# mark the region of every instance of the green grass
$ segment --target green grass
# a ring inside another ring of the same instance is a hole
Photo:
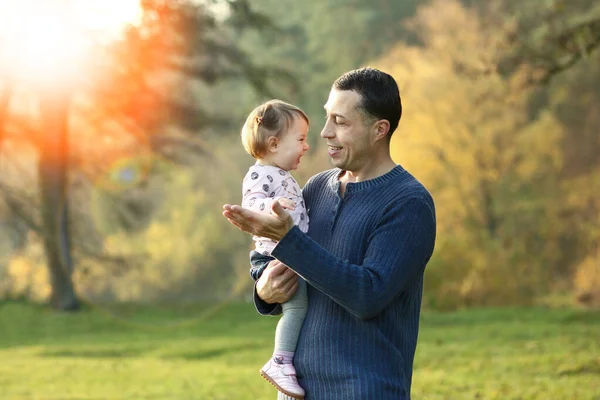
[[[18,302],[0,303],[0,400],[236,400],[275,399],[275,390],[258,375],[258,369],[270,355],[276,319],[257,316],[252,306],[247,304],[230,304],[207,317],[201,307],[153,308],[119,307],[117,319],[95,308],[71,315],[52,312],[42,307]],[[600,313],[569,310],[529,309],[487,309],[445,313],[427,312],[423,315],[413,381],[413,398],[417,400],[468,399],[561,399],[600,400]]]

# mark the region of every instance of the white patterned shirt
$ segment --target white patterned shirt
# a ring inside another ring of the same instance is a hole
[[[242,196],[243,194],[242,207],[259,212],[270,213],[273,201],[283,197],[290,199],[296,203],[295,210],[287,210],[291,215],[295,224],[305,233],[308,229],[308,218],[301,190],[298,184],[289,172],[274,166],[262,165],[257,163],[250,167],[243,181]],[[255,250],[265,255],[270,255],[278,242],[271,239],[262,237],[254,236],[255,246]]]

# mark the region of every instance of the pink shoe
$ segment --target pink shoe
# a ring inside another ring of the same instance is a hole
[[[260,374],[276,388],[280,392],[295,399],[304,399],[305,391],[300,386],[297,381],[295,368],[294,368],[293,364],[283,364],[279,358],[272,358],[260,369]]]

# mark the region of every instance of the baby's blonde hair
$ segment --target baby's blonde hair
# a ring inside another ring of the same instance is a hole
[[[281,133],[286,131],[292,125],[294,118],[299,117],[304,118],[308,124],[309,122],[307,115],[298,107],[280,100],[275,99],[266,102],[255,108],[248,116],[243,126],[241,133],[242,142],[245,149],[253,158],[258,159],[263,158],[267,153],[268,139],[271,137],[280,137]]]

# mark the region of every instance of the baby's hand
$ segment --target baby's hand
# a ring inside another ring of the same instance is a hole
[[[294,210],[296,205],[296,201],[295,203],[294,201],[284,197],[282,197],[277,199],[277,200],[282,206],[282,207],[288,210]]]

